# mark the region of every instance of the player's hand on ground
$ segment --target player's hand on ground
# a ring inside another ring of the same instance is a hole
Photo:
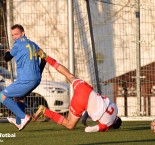
[[[98,132],[99,130],[99,126],[97,125],[93,126],[89,126],[85,128],[85,132]]]

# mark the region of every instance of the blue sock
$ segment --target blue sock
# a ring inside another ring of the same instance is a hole
[[[22,119],[26,118],[25,117],[25,113],[22,111],[21,110],[18,106],[16,102],[15,102],[11,99],[10,98],[6,98],[3,102],[3,106],[4,105],[9,109],[17,116]]]
[[[25,110],[26,106],[24,102],[17,102],[18,107],[24,112],[25,112]],[[21,124],[21,117],[20,119],[17,115],[16,118],[16,122],[17,124]]]

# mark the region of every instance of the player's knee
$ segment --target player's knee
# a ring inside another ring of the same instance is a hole
[[[0,102],[3,103],[3,102],[6,98],[6,96],[1,93],[3,92],[0,92]]]
[[[70,130],[73,130],[75,128],[71,126],[67,126],[66,128]]]
[[[66,128],[70,130],[74,129],[76,127],[72,125],[67,125]]]

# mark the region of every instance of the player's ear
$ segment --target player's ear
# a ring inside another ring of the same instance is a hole
[[[22,36],[25,36],[25,32],[22,32]]]

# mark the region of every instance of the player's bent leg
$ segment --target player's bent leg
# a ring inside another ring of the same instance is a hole
[[[74,129],[76,126],[80,118],[73,116],[69,111],[68,117],[64,119],[61,125],[65,126],[67,129]]]
[[[64,116],[61,115],[53,111],[46,108],[45,113],[44,111],[44,116],[45,116],[51,119],[55,122],[59,124],[63,124],[62,123],[64,119]]]
[[[46,108],[46,107],[42,105],[41,104],[38,108],[37,112],[33,115],[33,121],[37,120],[39,117],[43,115],[51,119],[55,122],[59,124],[62,124],[62,122],[64,119],[65,118],[61,115]]]
[[[28,115],[27,115],[22,111],[21,110],[17,105],[17,103],[12,100],[13,99],[8,98],[4,95],[2,93],[2,103],[8,108],[16,115],[20,118],[21,118],[21,123],[19,129],[19,131],[25,128],[26,125],[31,121],[31,117]]]
[[[31,81],[25,81],[17,80],[3,90],[0,96],[2,98],[0,99],[3,104],[4,105],[9,109],[17,116],[20,118],[21,118],[21,125],[19,129],[19,131],[25,128],[26,125],[31,121],[31,117],[23,112],[18,106],[16,102],[11,99],[13,97],[19,97],[19,98],[23,96],[36,86],[40,82],[40,78],[39,80]],[[16,89],[17,88],[19,89]]]
[[[20,110],[20,109],[17,105],[17,103],[12,100],[13,99],[8,98],[3,94],[1,94],[1,103],[11,110],[13,113],[21,118],[25,118],[25,113]]]
[[[68,118],[65,118],[65,117],[61,115],[46,108],[46,107],[42,105],[41,104],[38,108],[37,112],[33,115],[33,121],[37,120],[39,117],[43,115],[51,119],[58,124],[59,124],[67,128],[68,129],[74,129],[79,119],[80,118],[75,117],[70,113],[68,114]]]

